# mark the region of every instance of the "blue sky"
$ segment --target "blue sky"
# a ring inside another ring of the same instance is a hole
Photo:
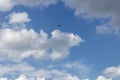
[[[83,0],[85,1],[79,0],[34,0],[36,1],[28,0],[0,0],[0,80],[119,80],[120,78],[120,62],[119,64],[120,58],[120,37],[119,8],[120,0]],[[56,26],[60,24],[60,27]]]

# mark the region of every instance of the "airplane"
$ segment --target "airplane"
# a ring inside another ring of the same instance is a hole
[[[61,27],[60,23],[59,25],[58,23],[57,27]]]

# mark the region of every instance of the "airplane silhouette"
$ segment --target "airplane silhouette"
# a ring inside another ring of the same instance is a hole
[[[61,27],[60,23],[59,25],[58,23],[57,27]]]

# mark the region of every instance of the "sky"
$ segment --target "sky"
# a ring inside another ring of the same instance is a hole
[[[119,13],[120,5],[120,0],[0,0],[0,80],[120,80],[120,48],[120,17]]]

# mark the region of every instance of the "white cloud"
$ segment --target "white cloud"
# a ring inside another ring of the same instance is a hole
[[[0,78],[0,80],[9,80],[6,78]]]
[[[107,68],[103,71],[106,76],[113,78],[120,78],[120,66],[115,66],[117,67],[109,67]]]
[[[111,34],[114,30],[114,29],[111,25],[107,24],[103,24],[105,25],[97,26],[96,29],[97,33],[102,34]]]
[[[71,76],[69,75],[67,76],[54,78],[53,80],[81,80],[77,77],[75,76]]]
[[[22,63],[12,64],[4,65],[0,64],[0,76],[5,75],[5,74],[12,75],[12,76],[17,74],[26,73],[27,72],[28,73],[35,70],[32,66],[30,66],[26,63],[24,63],[20,62]]]
[[[32,20],[28,17],[28,13],[24,12],[17,13],[15,12],[9,15],[9,23],[23,23],[31,21]]]
[[[87,12],[89,16],[96,17],[103,17],[110,16],[114,16],[115,19],[115,17],[118,13],[119,12],[119,8],[120,6],[119,5],[120,1],[118,0],[100,0],[102,1],[96,0],[83,0],[85,1],[81,0],[77,1],[79,0],[63,0],[63,1],[67,7],[69,7],[75,10],[75,15],[79,16],[80,15],[85,12]]]
[[[28,78],[24,75],[21,74],[20,77],[19,77],[16,79],[14,80],[28,80]]]
[[[42,8],[43,7],[47,7],[51,5],[55,4],[59,1],[57,0],[34,0],[36,1],[30,0],[0,0],[0,11],[7,12],[5,11],[9,11],[15,6],[19,6],[19,5],[33,7],[38,7]]]
[[[8,11],[13,8],[14,4],[11,0],[0,0],[0,11],[4,11],[2,12]]]
[[[84,80],[91,80],[87,78],[85,79],[81,79]]]
[[[103,33],[101,32],[103,32],[104,34],[103,29],[106,30],[106,26],[107,26],[107,32],[111,33],[109,32],[113,33],[115,32],[116,34],[116,30],[119,34],[120,32],[120,28],[119,30],[120,25],[119,21],[120,21],[119,13],[120,13],[119,9],[120,7],[119,3],[120,5],[120,0],[63,0],[63,1],[67,7],[74,9],[75,12],[74,12],[76,16],[81,16],[85,13],[87,14],[83,17],[86,18],[91,18],[91,17],[95,18],[99,18],[101,17],[106,18],[111,17],[111,19],[107,24],[113,27],[109,27],[106,25],[103,25],[103,27],[100,27],[98,28],[103,30],[99,32]]]
[[[5,29],[1,29],[0,32],[0,53],[1,57],[0,55],[1,60],[12,60],[17,61],[18,59],[18,61],[22,59],[27,58],[30,56],[34,56],[35,58],[44,59],[44,58],[47,59],[51,58],[53,60],[62,58],[66,57],[69,53],[69,48],[73,47],[74,46],[79,45],[79,43],[83,42],[83,39],[78,36],[79,35],[75,35],[72,33],[65,33],[58,30],[54,30],[51,34],[51,38],[48,38],[48,34],[46,33],[42,30],[40,30],[40,33],[36,33],[33,29],[27,30],[28,29],[17,30],[6,28]],[[51,49],[51,51],[48,50]]]
[[[44,77],[40,78],[39,76],[36,80],[46,80]]]
[[[106,23],[106,24],[99,26],[96,27],[96,29],[97,33],[102,34],[110,34],[115,33],[113,34],[119,35],[120,31],[120,28],[118,27],[113,27],[114,25],[110,23]]]
[[[14,76],[14,79],[15,80],[80,80],[77,76],[71,75],[73,74],[66,72],[68,71],[62,70],[53,69],[49,70],[41,69],[35,69],[34,67],[27,65],[29,64],[23,63],[19,63],[17,64],[3,65],[0,66],[0,71],[1,69],[0,76],[7,75],[5,74],[12,76]],[[0,79],[3,80],[1,79],[6,80],[8,79],[6,78],[1,77]],[[15,76],[18,75],[20,75],[16,78]]]
[[[22,74],[17,78],[14,80],[46,80],[43,76],[42,78],[38,77],[34,78],[35,77],[28,77]]]
[[[40,68],[42,69],[36,69],[36,68],[31,66],[26,63],[20,62],[21,63],[7,64],[0,64],[0,75],[2,80],[2,78],[6,79],[8,78],[8,80],[11,79],[9,80],[90,80],[88,79],[82,79],[81,77],[81,79],[77,76],[75,74],[71,73],[66,69],[62,69],[62,70],[52,68],[50,69],[46,69]],[[1,76],[3,76],[4,75],[9,75],[10,77],[5,78]],[[12,79],[11,78],[12,76]]]
[[[17,5],[21,5],[33,7],[36,6],[43,7],[47,7],[53,4],[57,3],[58,0],[34,0],[36,1],[30,0],[13,0],[16,4]]]
[[[65,67],[67,69],[69,69],[73,71],[78,72],[79,75],[83,77],[89,76],[87,75],[90,73],[91,69],[90,65],[86,65],[82,63],[84,62],[72,62],[74,63],[70,62],[72,63],[67,63],[62,66]]]
[[[71,8],[75,10],[75,15],[77,15],[77,16],[81,14],[81,13],[85,11],[87,0],[63,0],[64,3],[66,7],[67,7]]]
[[[31,77],[39,77],[44,79],[42,80],[46,79],[47,80],[80,80],[78,77],[71,74],[65,71],[52,69],[50,70],[46,70],[42,69],[44,70],[38,70],[34,72],[26,74],[24,75]]]
[[[108,79],[103,76],[98,76],[97,80],[113,80],[110,78]]]
[[[69,75],[64,76],[58,75],[56,76],[58,77],[53,77],[53,74],[51,74],[47,73],[51,76],[52,76],[50,79],[50,77],[47,79],[54,80],[80,80],[78,77]],[[24,75],[20,75],[17,79],[14,80],[46,80],[45,77],[46,76],[42,77],[28,77]],[[42,74],[43,74],[43,73],[42,72]],[[45,72],[45,74],[46,74],[46,73]],[[64,74],[64,73],[63,72],[63,74]]]
[[[91,80],[88,78],[84,79],[80,78],[77,76],[73,75],[73,72],[72,74],[68,71],[65,69],[61,70],[53,69],[54,68],[48,69],[35,69],[35,67],[33,67],[25,63],[19,63],[17,64],[2,65],[1,63],[0,67],[1,73],[0,71],[0,76],[7,74],[7,75],[16,76],[16,74],[19,75],[21,76],[19,76],[15,79],[13,80]],[[96,80],[113,80],[119,76],[119,74],[117,73],[118,76],[115,75],[117,70],[119,72],[120,71],[115,69],[118,67],[109,67],[111,68],[107,68],[104,72],[107,76],[107,77],[102,75],[98,76]],[[4,79],[7,80],[7,78],[0,77],[2,78],[0,79]],[[70,65],[69,63],[69,67],[71,67]],[[108,73],[105,73],[106,72]]]

